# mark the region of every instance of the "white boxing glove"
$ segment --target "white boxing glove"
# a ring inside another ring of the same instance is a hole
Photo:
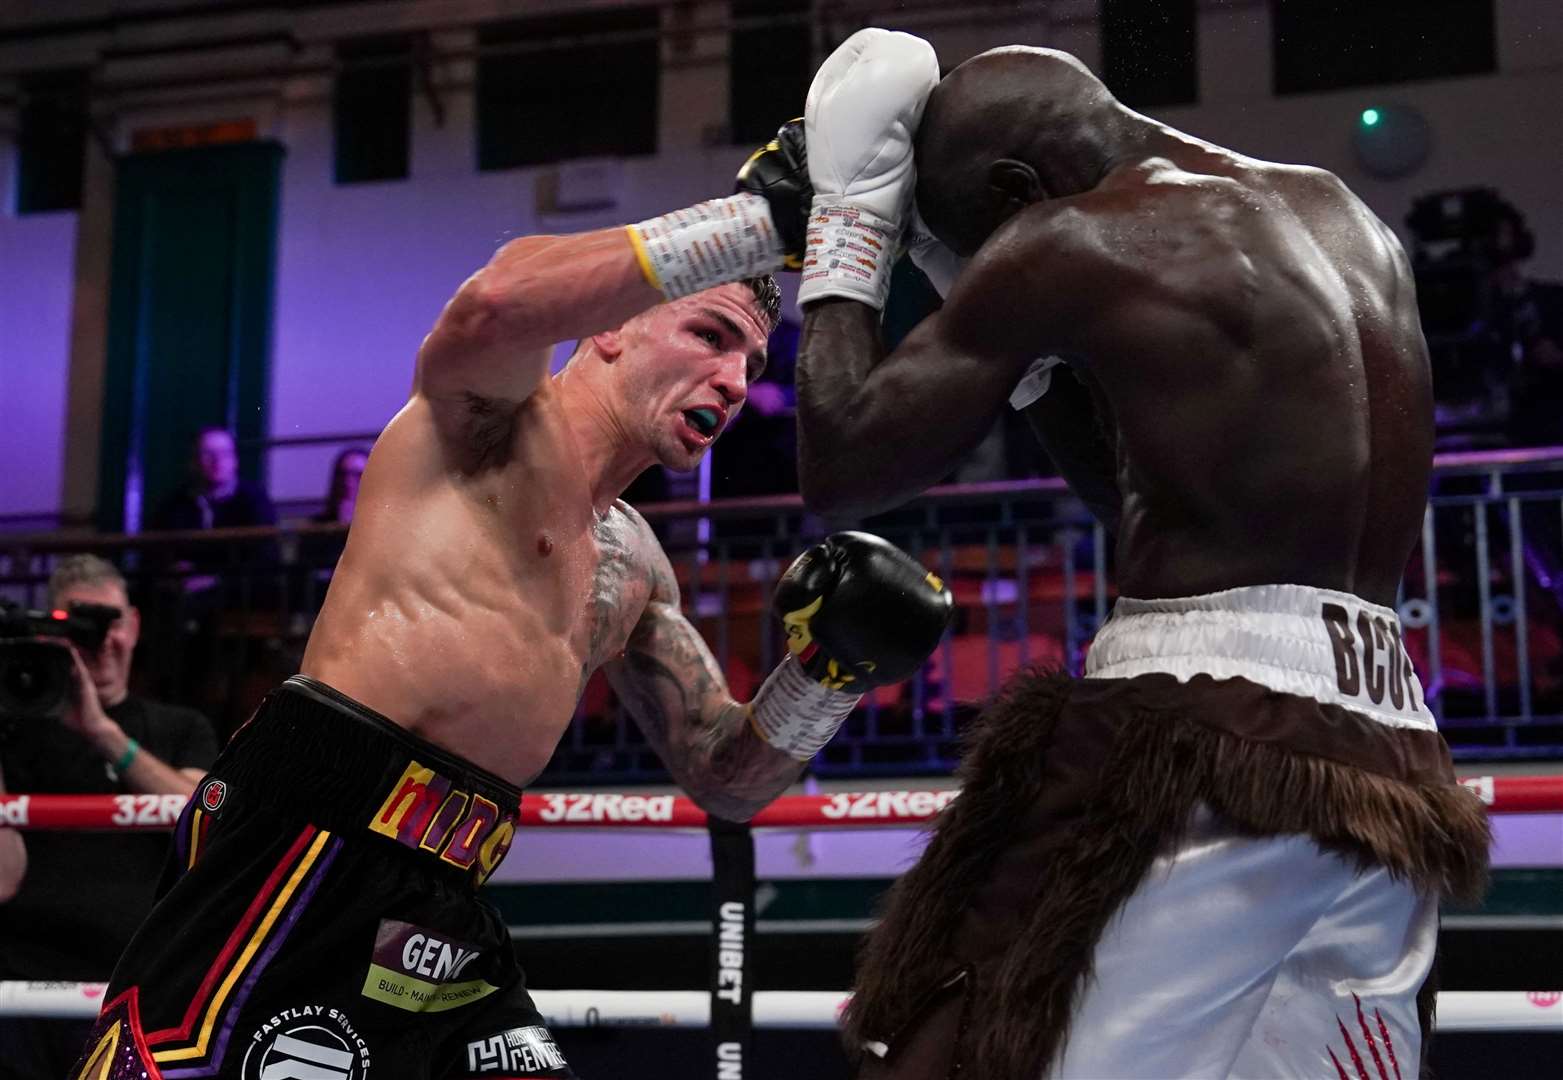
[[[955,279],[970,260],[957,255],[931,233],[914,204],[912,220],[907,229],[904,242],[907,253],[914,263],[924,274],[942,298],[947,297]]]
[[[833,296],[847,297],[883,309],[900,234],[912,200],[915,178],[912,141],[929,94],[939,81],[938,59],[928,42],[908,34],[869,27],[850,36],[820,67],[808,92],[805,120],[810,180],[814,191],[799,298],[800,304]]]

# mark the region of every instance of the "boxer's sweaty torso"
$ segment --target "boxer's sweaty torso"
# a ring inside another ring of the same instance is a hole
[[[1055,252],[1060,242],[1076,257],[1047,262],[1075,267],[1068,289],[1093,298],[1069,334],[1072,366],[1090,392],[1102,439],[1058,438],[1086,399],[1079,383],[1064,377],[1027,414],[1076,488],[1118,488],[1117,577],[1123,595],[1148,598],[1201,594],[1244,585],[1285,582],[1340,590],[1390,605],[1421,521],[1432,455],[1431,378],[1408,263],[1395,237],[1335,177],[1318,170],[1259,162],[1195,145],[1176,155],[1117,169],[1085,196],[1033,207],[1011,223],[1021,241],[1034,228]],[[1040,277],[1027,288],[1058,290]]]
[[[494,446],[478,460],[461,460],[442,435],[436,405],[417,396],[386,426],[365,472],[349,540],[308,646],[301,670],[420,735],[522,786],[546,764],[574,710],[587,675],[620,651],[650,597],[657,560],[648,557],[657,542],[643,521],[620,502],[597,515],[582,462],[551,383],[547,379],[507,422],[496,423]]]

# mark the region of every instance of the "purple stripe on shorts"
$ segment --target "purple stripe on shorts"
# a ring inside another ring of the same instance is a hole
[[[343,841],[339,836],[329,840],[321,859],[304,883],[277,927],[272,932],[271,939],[247,975],[225,1013],[213,1051],[203,1065],[178,1069],[162,1069],[164,1080],[191,1080],[214,1075],[220,1070],[236,1020],[254,987],[306,908],[341,848]]]
[[[199,786],[196,793],[188,799],[184,809],[179,816],[173,830],[176,856],[181,873],[188,869],[189,837],[190,823],[199,804],[198,796]]]

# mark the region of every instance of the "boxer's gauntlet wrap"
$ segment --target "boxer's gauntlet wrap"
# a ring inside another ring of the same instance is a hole
[[[646,280],[671,300],[720,285],[781,270],[785,265],[784,241],[771,216],[770,205],[763,196],[745,192],[724,198],[712,200],[625,227]]]
[[[790,653],[763,683],[750,706],[750,719],[756,731],[767,743],[798,761],[809,761],[828,743],[862,697],[861,692],[833,689],[811,677]]]
[[[854,299],[882,311],[888,298],[893,267],[899,253],[899,224],[840,198],[815,196],[807,230],[806,252],[800,282],[799,304],[804,304],[831,297]]]

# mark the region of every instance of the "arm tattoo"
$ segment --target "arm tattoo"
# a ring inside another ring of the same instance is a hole
[[[697,631],[679,611],[677,585],[668,562],[648,530],[642,526],[650,548],[648,564],[638,568],[652,577],[651,599],[630,636],[622,658],[604,667],[615,691],[678,782],[710,813],[732,820],[746,820],[782,792],[799,774],[803,765],[770,746],[752,730],[746,707],[734,701],[714,657]]]
[[[680,784],[709,812],[729,820],[746,821],[795,781],[802,765],[772,748],[752,732],[745,707],[730,700],[710,708],[714,679],[688,657],[659,656],[632,648],[625,656],[625,678],[615,684],[624,702]]]

